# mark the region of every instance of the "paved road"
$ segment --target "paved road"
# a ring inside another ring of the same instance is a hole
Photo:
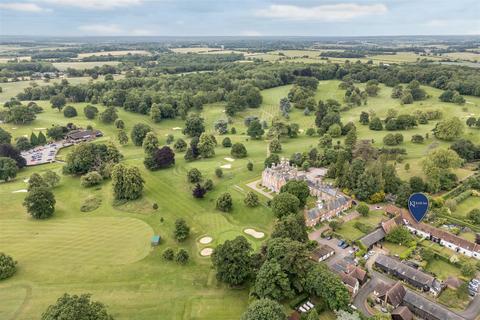
[[[376,252],[374,256],[373,256],[367,261],[366,266],[370,274],[371,280],[361,288],[355,297],[353,303],[361,312],[368,316],[374,315],[370,311],[366,306],[368,296],[372,293],[377,284],[381,282],[381,281],[389,284],[393,284],[397,281],[390,278],[384,274],[376,271],[372,268],[374,262],[379,252]],[[458,312],[451,310],[449,310],[453,312],[467,320],[476,320],[480,312],[480,296],[477,295],[470,303],[468,307],[462,312]],[[406,286],[405,289],[409,291],[416,292],[409,289]]]

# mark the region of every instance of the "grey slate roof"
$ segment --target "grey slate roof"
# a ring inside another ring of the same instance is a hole
[[[359,240],[364,246],[368,248],[369,247],[376,243],[385,238],[386,235],[383,229],[381,228],[377,228],[377,229],[359,239]]]
[[[442,320],[446,319],[451,320],[464,320],[464,318],[451,311],[444,307],[438,304],[433,302],[422,296],[409,290],[407,290],[403,300],[406,303],[414,306],[417,308],[422,310],[437,319]]]
[[[432,276],[405,264],[394,258],[381,254],[379,254],[376,259],[375,264],[383,266],[390,270],[394,270],[398,273],[403,275],[406,278],[422,284],[432,288],[436,286],[436,279]]]

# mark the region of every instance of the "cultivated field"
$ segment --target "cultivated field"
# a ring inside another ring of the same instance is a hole
[[[89,62],[55,62],[53,63],[54,67],[61,71],[65,71],[69,68],[84,70],[82,69],[90,69],[96,67],[100,67],[104,65],[117,65],[121,62],[117,61],[93,61]]]

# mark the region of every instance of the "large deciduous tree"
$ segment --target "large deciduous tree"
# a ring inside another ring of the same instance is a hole
[[[44,219],[48,218],[52,216],[55,210],[55,206],[56,202],[55,198],[53,194],[50,190],[45,187],[38,187],[30,190],[24,200],[23,204],[26,208],[28,213],[35,219]]]
[[[11,179],[15,178],[18,171],[18,168],[16,164],[15,160],[12,159],[7,157],[0,157],[0,180],[7,181]]]
[[[274,215],[278,218],[292,214],[296,214],[298,211],[300,203],[299,199],[294,195],[286,192],[276,195],[273,199],[271,205]]]
[[[239,236],[232,240],[228,240],[216,247],[211,257],[213,265],[216,271],[216,276],[218,280],[226,283],[232,286],[237,286],[246,282],[252,276],[252,247],[244,236]]]
[[[453,117],[448,119],[438,122],[436,126],[433,130],[434,134],[438,139],[450,141],[455,139],[461,136],[464,130],[464,125],[461,120],[457,117]]]
[[[241,320],[286,320],[287,318],[284,312],[282,305],[277,302],[270,299],[260,299],[256,300],[250,304],[244,314],[242,315]]]
[[[100,302],[90,300],[91,294],[73,295],[65,294],[61,297],[60,297],[54,305],[50,305],[42,315],[40,320],[61,320],[65,319],[86,320],[113,320],[113,317],[107,313],[106,307]]]
[[[310,191],[307,182],[305,181],[289,180],[286,184],[281,187],[280,192],[280,193],[284,193],[286,192],[296,196],[299,201],[299,206],[302,207],[306,204],[306,201],[310,194]]]
[[[142,194],[144,183],[145,182],[141,176],[140,171],[137,167],[128,167],[122,164],[118,164],[113,167],[112,173],[112,181],[113,191],[115,199],[120,200],[134,200],[139,198]]]
[[[144,163],[147,169],[151,170],[155,170],[167,168],[175,164],[175,154],[169,146],[163,146],[165,147],[155,149],[151,154],[147,154],[146,159],[145,157]]]
[[[194,114],[190,114],[187,118],[185,122],[185,127],[183,130],[183,134],[184,134],[191,137],[200,137],[201,134],[205,131],[204,120],[204,119],[200,117],[201,116]]]
[[[153,131],[152,130],[148,125],[141,123],[136,123],[132,129],[131,134],[131,139],[135,146],[142,146],[144,140],[149,132]]]

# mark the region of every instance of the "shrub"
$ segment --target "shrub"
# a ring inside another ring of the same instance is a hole
[[[174,143],[174,147],[173,145],[175,151],[181,152],[185,151],[187,147],[187,143],[182,139],[180,138]]]
[[[87,105],[84,109],[84,114],[87,119],[94,119],[98,113],[99,112],[97,108],[96,107],[91,105]]]
[[[253,169],[253,163],[252,162],[248,162],[247,165],[247,169],[250,171],[254,170]]]
[[[190,183],[197,183],[201,181],[202,179],[202,175],[200,171],[196,168],[193,168],[189,170],[187,174],[187,178]]]
[[[217,199],[216,202],[216,208],[221,211],[226,212],[230,211],[231,210],[233,206],[233,202],[232,198],[230,194],[226,192],[226,193],[221,194]]]
[[[70,118],[78,116],[77,115],[77,113],[76,109],[72,106],[66,106],[63,111],[63,113],[66,118]]]
[[[16,266],[17,262],[13,260],[13,258],[5,254],[0,252],[0,280],[8,278],[12,276],[16,271]]]
[[[94,186],[100,184],[103,180],[102,176],[96,171],[92,171],[81,176],[81,186],[86,187],[86,188]]]
[[[255,207],[259,205],[259,200],[258,195],[251,191],[249,191],[246,196],[244,200],[244,204],[248,207]]]
[[[221,178],[223,175],[223,170],[220,168],[216,168],[215,171],[215,175],[219,178]]]
[[[366,234],[370,233],[373,229],[372,227],[368,225],[358,221],[354,223],[354,227],[363,233]]]
[[[247,151],[245,147],[242,143],[235,143],[232,147],[231,151],[231,155],[235,158],[243,158],[247,156]]]
[[[174,250],[172,248],[168,248],[164,250],[162,254],[163,259],[167,260],[168,261],[172,261],[174,259],[175,255]]]
[[[225,147],[229,148],[230,147],[232,146],[232,143],[230,138],[229,137],[225,137],[222,142],[222,146]]]
[[[187,264],[189,260],[189,256],[188,252],[184,249],[180,249],[177,254],[175,258],[175,261],[179,264],[183,265]]]
[[[360,203],[356,208],[356,209],[361,215],[365,217],[368,216],[369,212],[369,208],[367,204],[363,203]]]

